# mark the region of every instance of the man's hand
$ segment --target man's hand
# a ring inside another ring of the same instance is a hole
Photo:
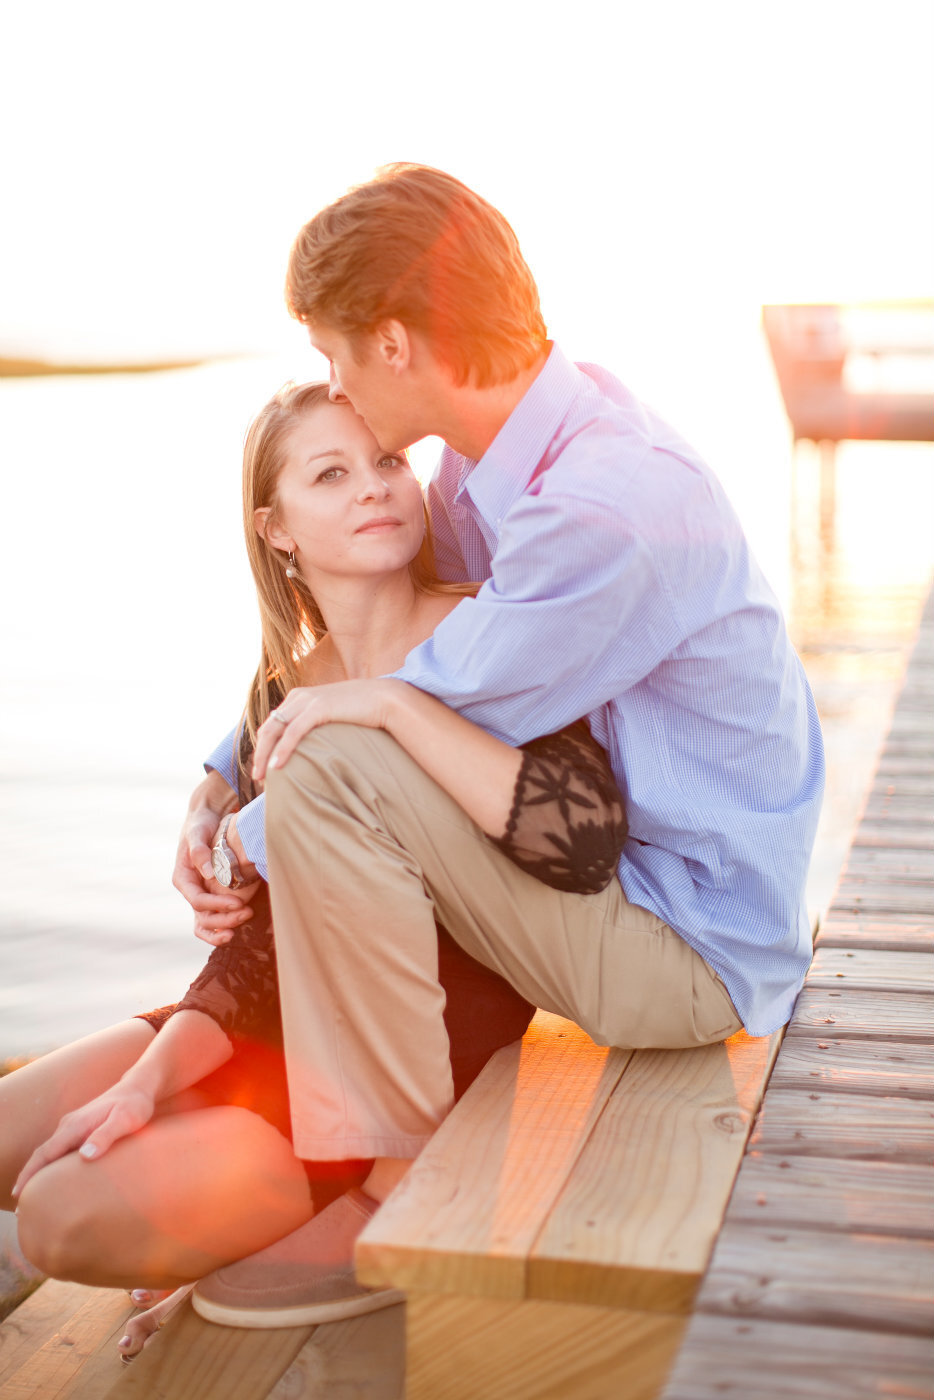
[[[218,773],[213,772],[194,790],[180,838],[172,880],[173,884],[195,911],[195,933],[206,941],[214,943],[229,941],[232,931],[253,916],[248,901],[258,886],[254,883],[245,884],[237,891],[224,890],[214,878],[211,860],[211,847],[222,817],[236,809],[236,795]],[[230,843],[239,859],[243,849]],[[243,875],[247,878],[256,872],[249,866]]]

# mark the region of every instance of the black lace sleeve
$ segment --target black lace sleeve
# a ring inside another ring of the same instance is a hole
[[[207,962],[175,1010],[198,1010],[211,1017],[227,1035],[261,1040],[269,1044],[282,1044],[275,951],[268,890],[264,884],[251,901],[255,916],[250,922],[240,927],[229,944],[214,948]]]
[[[525,744],[506,833],[494,843],[518,866],[554,888],[583,894],[596,893],[605,888],[614,876],[627,831],[623,802],[604,750],[595,741],[583,719],[564,729]]]

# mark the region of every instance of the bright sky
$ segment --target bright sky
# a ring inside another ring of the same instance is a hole
[[[280,299],[285,260],[294,232],[317,208],[388,160],[413,159],[448,168],[500,206],[514,224],[538,279],[550,328],[575,355],[619,364],[620,354],[677,355],[683,325],[693,325],[692,346],[757,314],[762,300],[930,296],[934,290],[934,5],[924,0],[588,0],[548,6],[481,0],[452,8],[430,0],[325,5],[303,0],[269,0],[262,7],[228,0],[164,0],[157,6],[127,5],[124,0],[55,0],[7,7],[0,75],[4,215],[0,229],[0,351],[94,357],[271,348],[297,344]]]

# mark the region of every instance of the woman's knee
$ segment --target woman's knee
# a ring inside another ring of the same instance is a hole
[[[17,1207],[19,1245],[26,1258],[37,1268],[51,1277],[81,1282],[90,1274],[95,1274],[101,1245],[100,1214],[94,1202],[79,1190],[68,1158],[51,1164],[30,1180],[23,1189]]]

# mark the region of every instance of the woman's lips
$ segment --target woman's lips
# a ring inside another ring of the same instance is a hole
[[[399,527],[401,523],[397,518],[391,517],[381,517],[369,521],[359,527],[354,533],[377,532],[395,527]]]

